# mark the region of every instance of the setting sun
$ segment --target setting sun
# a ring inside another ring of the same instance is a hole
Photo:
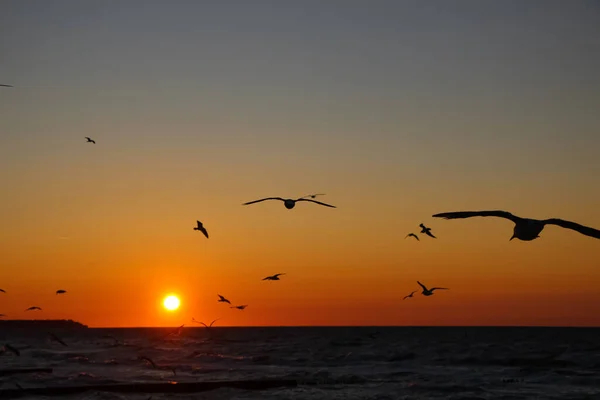
[[[172,311],[178,309],[180,305],[180,301],[176,296],[170,295],[165,298],[163,302],[163,306],[168,310]]]

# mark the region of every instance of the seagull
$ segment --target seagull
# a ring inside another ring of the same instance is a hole
[[[403,300],[407,299],[408,298],[412,298],[414,293],[418,292],[416,291],[411,292],[409,295],[408,295],[403,298]]]
[[[207,231],[204,227],[202,223],[199,221],[197,221],[197,227],[192,228],[201,232],[207,237],[205,238],[209,238],[208,232]]]
[[[423,284],[418,281],[417,282],[423,289],[422,294],[425,296],[430,296],[434,294],[434,290],[449,290],[448,288],[436,287],[430,288],[432,289],[427,289]]]
[[[261,280],[280,280],[279,276],[281,275],[285,275],[285,273],[280,273],[270,276],[268,276]]]
[[[419,237],[415,234],[413,233],[409,233],[405,238],[405,239],[409,237],[413,237],[418,241],[420,241]]]
[[[49,333],[50,338],[51,340],[61,344],[66,347],[68,347],[68,346],[62,339],[58,338],[55,334],[51,333]]]
[[[89,142],[95,144],[96,142],[92,139],[88,137],[84,137],[87,139],[86,142],[86,143]]]
[[[431,233],[431,228],[427,228],[424,224],[421,223],[419,226],[422,228],[421,233],[423,233],[433,238],[437,238]]]
[[[66,290],[57,290],[56,292],[57,296],[58,294],[62,294],[66,293]]]
[[[288,209],[294,209],[296,202],[302,201],[306,201],[311,202],[322,205],[327,207],[336,208],[335,206],[314,200],[304,198],[304,197],[296,199],[286,199],[279,197],[269,197],[258,200],[252,201],[245,203],[242,205],[248,205],[260,202],[267,200],[279,200],[284,202],[284,206]]]
[[[227,299],[221,295],[218,294],[219,299],[218,302],[222,302],[230,304],[232,303]]]
[[[302,198],[306,198],[310,197],[310,198],[314,199],[318,196],[326,195],[324,194],[310,194],[312,195],[307,195],[302,197]]]
[[[5,293],[6,293],[6,291],[2,289],[0,289],[0,292]]]
[[[523,241],[531,241],[539,237],[539,232],[540,234],[546,225],[555,225],[576,231],[584,235],[600,239],[600,230],[585,226],[569,221],[554,218],[542,220],[518,217],[506,211],[496,210],[491,211],[464,211],[440,213],[432,216],[447,219],[451,219],[466,218],[478,216],[490,216],[508,219],[515,223],[513,234],[509,240],[516,238]]]
[[[39,311],[43,310],[41,308],[36,306],[32,306],[25,310],[26,311],[41,310]]]
[[[244,310],[248,305],[242,305],[238,306],[233,306],[229,308],[235,308],[240,310]]]
[[[192,317],[192,321],[203,325],[204,326],[208,329],[211,328],[214,323],[220,319],[220,318],[214,320],[208,325],[207,326],[204,322],[198,321],[193,318]]]
[[[16,356],[20,356],[20,351],[14,347],[7,343],[7,344],[4,345],[4,351],[9,351],[16,355]]]
[[[14,86],[5,84],[0,84],[1,87],[7,87],[11,88]]]

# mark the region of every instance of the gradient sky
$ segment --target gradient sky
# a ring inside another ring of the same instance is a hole
[[[430,218],[433,213],[473,209],[502,209],[533,218],[561,217],[600,229],[600,5],[593,1],[394,1],[309,0],[299,1],[83,1],[5,0],[0,3],[0,82],[15,88],[0,88],[0,279],[0,312],[11,318],[71,318],[92,326],[172,326],[221,317],[220,325],[600,325],[600,241],[557,227],[549,227],[533,242],[510,241],[513,223],[496,218],[447,221]],[[319,199],[337,206],[337,210],[302,202],[291,212],[275,201],[244,207],[240,203],[268,196],[297,197],[312,193],[327,193]],[[416,279],[432,286],[451,287],[450,291],[403,301],[402,297],[417,288]],[[403,240],[421,221],[432,228],[438,239]],[[179,295],[183,306],[176,312],[165,312],[160,303],[169,292]],[[216,302],[217,292],[248,308],[243,313]],[[210,232],[210,240],[192,230],[199,218]],[[287,272],[280,282],[262,282],[263,276]],[[22,311],[35,304],[44,310],[34,315]],[[84,136],[95,138],[97,145],[86,144]],[[55,296],[56,289],[67,289],[66,296]]]

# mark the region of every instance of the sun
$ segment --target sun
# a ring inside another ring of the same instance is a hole
[[[180,304],[180,300],[175,296],[174,295],[170,295],[165,298],[163,302],[163,306],[169,311],[173,311],[179,308]]]

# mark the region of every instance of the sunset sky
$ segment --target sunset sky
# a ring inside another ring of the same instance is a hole
[[[192,325],[191,317],[207,322],[220,317],[219,325],[600,325],[600,241],[559,227],[548,226],[535,242],[510,241],[512,222],[494,218],[445,221],[430,216],[445,211],[502,209],[530,218],[560,217],[600,229],[600,4],[589,1],[421,1],[302,0],[132,1],[3,0],[0,6],[0,83],[15,87],[0,87],[0,286],[0,313],[10,318],[70,318],[94,327]],[[327,194],[317,199],[337,206],[336,210],[304,202],[287,211],[280,201],[241,206],[244,202],[270,196],[297,197],[313,193]],[[418,288],[417,281],[451,290],[402,301],[403,296]],[[404,239],[408,232],[419,232],[419,222],[431,227],[437,238]],[[167,312],[161,302],[169,294],[179,296],[181,308]],[[217,293],[249,308],[241,312],[216,301]],[[192,229],[199,218],[209,231],[210,240]],[[278,282],[261,281],[264,276],[287,272]],[[42,306],[42,312],[23,312],[29,306]],[[96,139],[96,144],[85,143],[84,135]]]

